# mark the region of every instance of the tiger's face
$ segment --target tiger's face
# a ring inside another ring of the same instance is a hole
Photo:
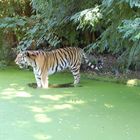
[[[17,56],[15,60],[15,62],[18,66],[19,65],[20,68],[27,68],[30,64],[31,66],[31,61],[32,61],[28,54],[28,52],[24,51],[26,52],[20,52]]]

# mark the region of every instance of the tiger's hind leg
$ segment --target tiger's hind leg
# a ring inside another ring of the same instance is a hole
[[[74,75],[74,85],[75,85],[79,84],[80,80],[80,73],[76,74],[78,75]]]
[[[80,65],[76,66],[78,67],[73,67],[72,66],[71,71],[74,77],[74,83],[73,83],[76,87],[77,83],[78,85],[80,81]]]

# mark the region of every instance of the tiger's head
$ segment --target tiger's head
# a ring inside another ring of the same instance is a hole
[[[32,68],[35,64],[35,60],[34,62],[35,58],[35,55],[33,51],[24,51],[19,53],[18,53],[16,58],[15,61],[16,64],[19,65],[20,68],[27,68],[28,66],[32,66]]]

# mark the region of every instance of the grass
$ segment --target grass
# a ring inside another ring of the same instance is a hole
[[[139,124],[140,118],[140,87],[132,87],[125,85],[118,84],[93,80],[89,79],[82,75],[80,86],[79,87],[51,88],[47,90],[45,89],[35,89],[28,86],[28,83],[34,83],[34,77],[31,71],[10,68],[8,69],[0,70],[0,139],[3,140],[139,140],[140,136],[140,128]],[[49,79],[51,84],[61,84],[68,83],[74,81],[70,73],[58,73],[53,75]]]

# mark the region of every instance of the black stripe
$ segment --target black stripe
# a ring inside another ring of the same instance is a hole
[[[36,61],[34,61],[35,65],[35,69],[37,66],[37,65]]]
[[[39,78],[38,76],[37,79],[41,80],[40,76]]]
[[[66,51],[67,55],[68,53],[68,58],[72,59],[71,58],[71,55],[69,51]]]
[[[78,75],[79,74],[73,74],[74,77]]]
[[[73,59],[73,53],[70,51],[72,50],[68,51],[67,52],[69,56],[69,58],[70,60],[68,61],[72,62],[73,65],[73,61],[74,57]],[[71,64],[71,63],[70,62],[70,64]]]
[[[61,70],[63,70],[63,66],[60,65],[62,64],[59,65]]]
[[[73,67],[72,72],[76,72],[80,69],[77,68],[74,68]]]
[[[71,66],[72,68],[75,67],[76,67],[77,63],[75,61]]]
[[[53,63],[52,66],[52,72],[54,69],[55,65],[55,55],[52,51],[52,55],[54,59],[54,61],[51,63]]]
[[[66,53],[68,52],[64,51],[63,53],[66,59],[67,61],[68,59],[67,54]]]
[[[93,68],[96,68],[96,64],[92,65],[95,67]]]
[[[66,52],[63,53],[66,60],[64,60],[65,66],[66,67],[68,59],[66,54],[64,53]]]
[[[56,65],[55,72],[59,71],[58,70],[58,65],[59,63],[56,53],[54,54],[56,61]]]
[[[64,53],[59,50],[58,53],[61,59],[60,61],[61,61],[63,66],[64,66],[65,68],[66,64],[64,60],[64,57],[60,54]],[[59,53],[59,51],[60,51],[60,52]]]

